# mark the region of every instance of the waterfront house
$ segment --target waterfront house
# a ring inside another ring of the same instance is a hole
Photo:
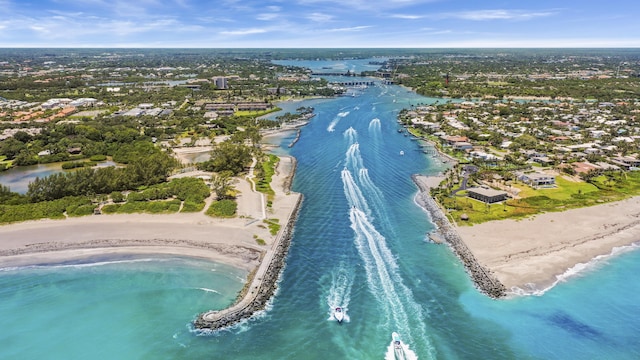
[[[520,173],[517,178],[524,183],[528,184],[530,186],[535,188],[542,187],[555,187],[555,176],[537,172],[532,173]]]
[[[459,150],[464,151],[473,149],[473,145],[471,143],[467,142],[457,142],[452,145],[452,146],[455,150]]]
[[[507,192],[490,188],[486,186],[479,187],[469,188],[467,190],[468,197],[484,202],[488,204],[494,203],[506,200],[508,196]]]

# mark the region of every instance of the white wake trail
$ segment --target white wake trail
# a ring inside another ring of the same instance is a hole
[[[366,213],[371,213],[367,203],[362,194],[360,188],[356,184],[349,170],[345,168],[342,171],[341,175],[343,183],[344,190],[350,207],[360,209]]]
[[[359,149],[359,143],[355,142],[348,149],[346,155],[346,167],[353,171],[357,171],[363,167],[363,161]]]
[[[327,304],[329,307],[329,320],[334,320],[333,311],[336,307],[341,307],[345,313],[344,319],[347,322],[351,321],[349,317],[346,313],[350,302],[351,291],[354,280],[354,275],[353,271],[350,271],[342,264],[338,270],[332,274],[332,280],[331,287],[327,296]]]
[[[349,213],[351,225],[355,235],[355,244],[364,263],[369,288],[382,308],[382,315],[393,329],[401,333],[409,343],[413,343],[417,340],[425,343],[425,347],[432,358],[435,351],[429,341],[423,320],[422,307],[414,301],[412,292],[403,283],[395,257],[387,246],[385,237],[374,227],[371,221],[371,211],[365,193],[372,199],[378,216],[384,205],[383,194],[371,180],[360,153],[358,143],[352,143],[346,152],[345,167],[341,174],[345,195],[351,208]],[[359,186],[354,179],[350,170],[357,171]]]
[[[336,131],[335,130],[335,127],[339,122],[341,119],[349,115],[350,112],[348,111],[344,111],[346,112],[342,112],[338,113],[336,117],[332,120],[330,124],[327,128],[327,131],[332,132]]]
[[[369,124],[369,130],[379,132],[381,129],[381,124],[380,119],[376,118],[375,118],[371,120]]]
[[[349,144],[353,144],[353,143],[357,142],[357,131],[352,127],[350,127],[343,133],[344,137],[348,139]]]

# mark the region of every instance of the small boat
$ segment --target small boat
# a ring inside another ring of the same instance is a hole
[[[401,157],[402,156],[404,155],[404,151],[401,150],[400,153]]]
[[[343,321],[344,317],[344,310],[340,307],[336,307],[334,310],[333,314],[336,320],[340,323]]]
[[[405,360],[406,358],[402,342],[399,335],[395,332],[392,333],[392,337],[394,352],[394,358],[397,360]]]

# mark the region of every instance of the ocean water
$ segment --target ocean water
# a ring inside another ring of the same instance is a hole
[[[409,175],[441,172],[445,165],[421,152],[417,142],[399,132],[395,114],[402,108],[439,100],[421,97],[397,86],[380,85],[350,91],[350,96],[310,101],[317,115],[302,131],[299,142],[292,149],[286,148],[296,134],[279,137],[283,148],[277,151],[297,157],[298,169],[292,188],[305,196],[279,289],[268,310],[231,329],[213,333],[195,332],[190,325],[198,312],[228,306],[241,288],[246,274],[238,270],[200,260],[175,258],[103,259],[85,265],[71,264],[0,270],[0,324],[4,330],[0,336],[0,359],[393,359],[392,331],[403,339],[407,359],[640,359],[640,282],[634,280],[640,271],[640,252],[630,247],[581,267],[542,294],[492,300],[477,292],[458,260],[446,246],[426,242],[426,233],[433,228],[424,212],[413,201],[417,191]],[[331,310],[339,305],[347,310],[343,324],[332,320]],[[355,70],[367,63],[356,61],[345,66]],[[330,66],[326,63],[297,62],[302,66]]]

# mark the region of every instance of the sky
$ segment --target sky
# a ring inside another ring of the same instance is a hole
[[[0,0],[0,47],[93,47],[144,48],[443,48],[546,47],[640,47],[640,0],[590,0],[483,0],[199,0]]]

